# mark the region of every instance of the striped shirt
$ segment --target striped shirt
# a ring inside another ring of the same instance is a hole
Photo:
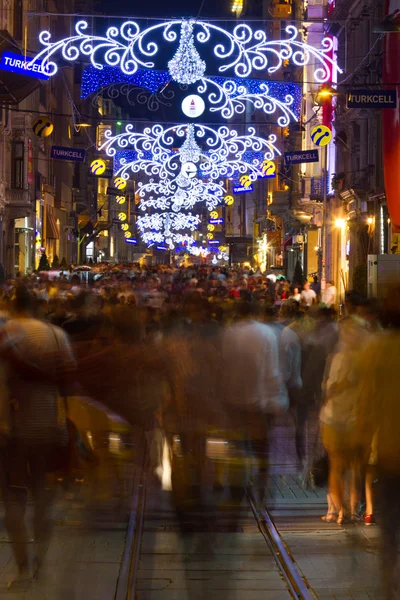
[[[60,392],[57,380],[64,374],[74,369],[75,365],[74,359],[67,335],[62,329],[36,319],[28,318],[12,319],[5,324],[2,333],[11,341],[17,358],[40,370],[38,376],[30,377],[28,372],[23,372],[15,367],[11,367],[9,378],[11,400],[14,406],[12,422],[12,437],[26,441],[38,443],[64,443],[67,439],[67,432],[65,418],[65,412],[61,409]],[[39,376],[41,370],[43,377]]]

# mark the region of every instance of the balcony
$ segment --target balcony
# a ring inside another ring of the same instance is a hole
[[[34,207],[30,199],[30,195],[28,190],[20,189],[6,189],[6,201],[7,209],[9,213],[11,219],[22,218],[29,215],[34,211]]]

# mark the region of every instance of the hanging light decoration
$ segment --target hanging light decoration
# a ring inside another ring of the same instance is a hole
[[[180,40],[178,49],[174,56],[168,63],[168,67],[171,77],[177,82],[181,84],[192,84],[201,79],[205,72],[206,66],[205,61],[201,59],[199,54],[194,45],[193,28],[193,21],[189,21],[183,20],[181,24]]]

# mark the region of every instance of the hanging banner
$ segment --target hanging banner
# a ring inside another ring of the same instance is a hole
[[[297,151],[285,152],[284,154],[285,164],[299,164],[304,163],[319,162],[319,153],[317,149],[311,150]]]
[[[66,147],[52,146],[51,151],[51,158],[59,160],[62,160],[78,162],[84,162],[86,153],[84,149],[78,148],[70,148]]]
[[[346,94],[347,108],[361,108],[378,109],[397,108],[397,89],[387,90],[380,89],[378,90],[351,90]]]
[[[253,185],[249,185],[248,187],[241,185],[239,186],[233,186],[232,190],[234,194],[245,193],[254,191]]]
[[[0,70],[8,71],[25,75],[40,79],[48,80],[49,76],[42,69],[42,61],[37,59],[33,62],[34,59],[10,52],[3,52],[0,61]]]
[[[27,181],[28,185],[33,185],[34,181],[33,162],[33,147],[32,140],[28,138],[28,151],[27,172]]]

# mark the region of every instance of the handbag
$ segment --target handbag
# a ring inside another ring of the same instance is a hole
[[[322,487],[326,485],[328,481],[329,473],[329,460],[327,452],[317,458],[314,458],[313,463],[310,469],[309,473],[309,477],[310,483],[313,488],[318,487]]]
[[[88,443],[86,443],[74,422],[68,416],[68,409],[67,400],[64,398],[65,412],[65,419],[68,437],[67,438],[67,443],[63,445],[57,445],[49,456],[47,462],[47,473],[58,473],[62,476],[69,476],[74,475],[79,478],[88,467],[94,468],[98,463],[98,457]]]
[[[313,460],[308,474],[311,487],[322,487],[327,484],[329,475],[329,459],[328,454],[322,443],[320,425],[320,420],[318,424],[314,446]]]

